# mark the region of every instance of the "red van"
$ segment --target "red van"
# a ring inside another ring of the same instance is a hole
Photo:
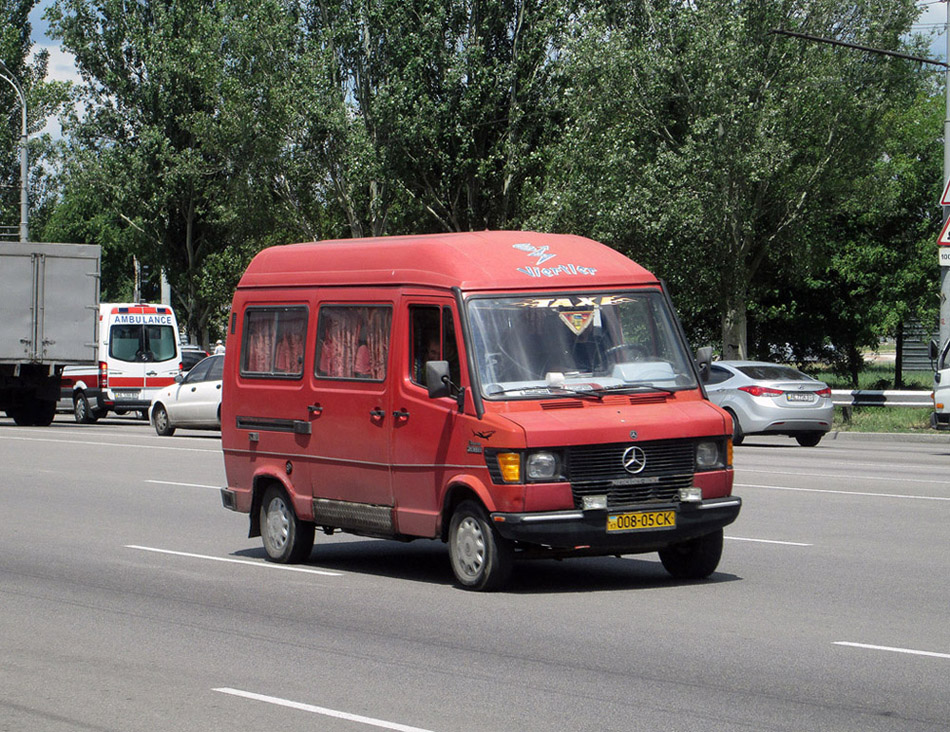
[[[401,540],[424,538],[447,541],[452,568],[459,585],[476,590],[497,589],[505,582],[516,559],[658,552],[664,566],[676,578],[702,579],[716,570],[722,551],[723,527],[736,519],[742,500],[732,495],[732,427],[728,415],[707,400],[700,377],[709,360],[708,348],[694,361],[666,292],[656,277],[616,251],[583,237],[525,232],[480,232],[303,243],[266,249],[254,258],[240,281],[233,300],[224,373],[222,439],[228,487],[221,490],[224,507],[250,515],[250,536],[261,536],[269,560],[299,562],[310,556],[316,529]]]

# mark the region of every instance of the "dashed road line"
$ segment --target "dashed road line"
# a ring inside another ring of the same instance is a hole
[[[922,656],[946,659],[950,659],[950,653],[946,653],[885,646],[867,644],[843,641],[833,642],[834,645],[864,649]]]
[[[331,709],[313,705],[226,687],[212,689],[217,692],[307,712],[354,722],[398,732],[432,732],[421,728],[402,724]]]
[[[344,575],[342,573],[289,565],[259,562],[177,551],[137,545],[125,545],[126,548],[155,553],[212,561],[247,565],[259,568],[287,571],[336,577]]]

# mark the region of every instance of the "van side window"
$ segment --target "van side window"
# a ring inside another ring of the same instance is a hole
[[[248,308],[245,314],[244,337],[241,361],[241,375],[248,376],[287,378],[302,378],[305,350],[304,345],[307,329],[307,307],[262,307]]]
[[[381,381],[385,379],[392,317],[392,307],[363,305],[355,306],[332,305],[320,307],[318,321],[315,360],[315,376],[324,378]]]
[[[411,378],[413,382],[425,386],[425,362],[433,360],[445,360],[449,362],[450,377],[455,385],[460,383],[459,362],[453,315],[450,308],[443,308],[440,316],[440,308],[436,306],[411,306],[410,311],[410,328]]]

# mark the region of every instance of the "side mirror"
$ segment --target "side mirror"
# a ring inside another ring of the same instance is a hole
[[[695,358],[700,377],[703,382],[707,382],[710,374],[710,364],[712,360],[712,348],[708,346],[700,348],[696,351]]]
[[[179,383],[180,385],[184,379],[184,378],[183,374],[179,372],[179,373],[175,375],[174,379],[175,383]]]
[[[939,353],[939,347],[937,341],[932,339],[929,344],[929,348],[928,352],[931,363],[932,370],[937,371],[936,363]]]
[[[429,398],[451,397],[451,381],[449,375],[449,366],[448,361],[429,361],[425,363],[426,381]]]

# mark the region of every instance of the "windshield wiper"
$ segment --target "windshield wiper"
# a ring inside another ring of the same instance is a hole
[[[515,387],[494,391],[488,393],[489,397],[498,395],[514,393],[529,393],[541,395],[563,396],[575,396],[581,398],[585,398],[594,399],[600,401],[602,397],[597,389],[578,390],[560,385],[551,385],[537,386],[531,386]]]
[[[638,392],[662,392],[671,395],[675,393],[674,389],[649,383],[643,383],[639,384],[629,384],[607,387],[596,388],[595,392],[600,395],[607,394],[622,394]]]

